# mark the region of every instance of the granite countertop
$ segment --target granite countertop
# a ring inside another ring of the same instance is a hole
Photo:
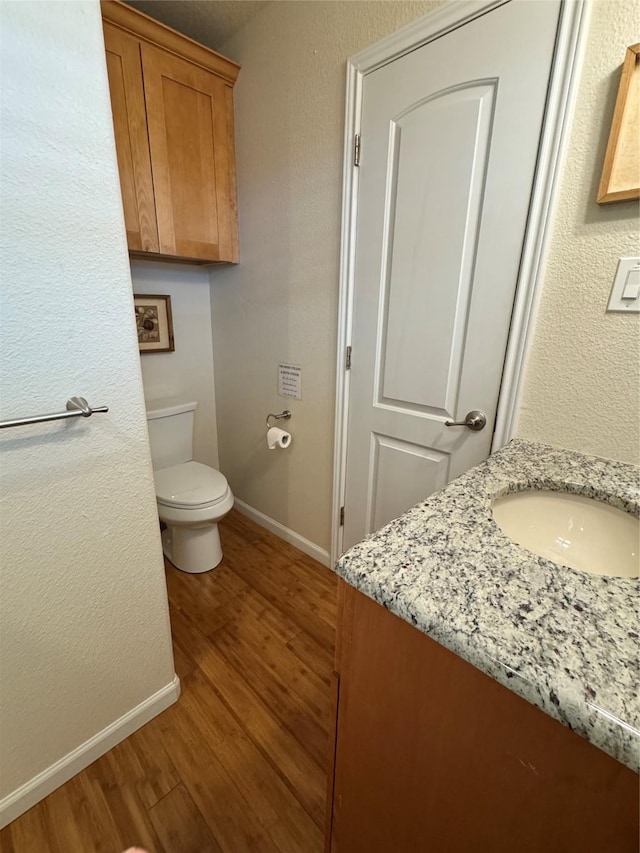
[[[638,614],[639,579],[593,575],[557,565],[516,545],[497,527],[490,509],[492,499],[503,494],[532,488],[569,491],[598,499],[637,515],[640,509],[640,479],[634,466],[516,439],[488,459],[346,552],[337,562],[335,572],[353,586],[637,772],[640,768],[640,732]]]

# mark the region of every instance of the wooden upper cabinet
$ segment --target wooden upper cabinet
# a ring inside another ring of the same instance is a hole
[[[202,263],[238,261],[237,222],[233,120],[233,86],[240,66],[115,0],[102,0],[102,10],[116,144],[129,251],[135,256],[169,257]]]

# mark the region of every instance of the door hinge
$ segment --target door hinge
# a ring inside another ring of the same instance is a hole
[[[361,146],[361,137],[359,133],[356,133],[354,139],[354,166],[360,166]]]
[[[351,346],[347,346],[346,348],[346,352],[345,367],[346,371],[351,369],[351,367],[352,347]]]
[[[344,526],[344,522],[345,510],[344,506],[340,508],[340,519],[339,524],[342,528]]]

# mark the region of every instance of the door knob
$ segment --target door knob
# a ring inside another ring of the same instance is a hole
[[[465,416],[465,420],[460,422],[445,421],[445,426],[449,427],[456,426],[464,426],[474,431],[481,431],[485,426],[487,421],[486,416],[482,411],[476,410],[472,410]]]

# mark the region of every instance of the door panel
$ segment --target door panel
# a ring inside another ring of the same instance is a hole
[[[229,88],[224,81],[184,60],[143,43],[142,59],[157,212],[160,247],[162,253],[206,260],[237,260],[234,225],[226,212],[232,199],[231,209],[235,210],[235,181],[228,168],[232,131],[231,101],[226,92]]]
[[[165,108],[165,130],[167,165],[170,178],[172,194],[172,214],[175,233],[187,235],[194,242],[219,244],[217,200],[215,193],[215,174],[213,124],[214,109],[212,96],[196,90],[178,81],[162,77],[162,95]],[[183,141],[186,129],[190,129],[187,138]]]
[[[158,252],[159,248],[150,157],[148,141],[140,51],[140,41],[105,22],[103,26],[116,147],[128,248],[132,251]]]
[[[438,451],[388,436],[373,433],[370,460],[370,500],[367,515],[369,529],[376,530],[406,510],[406,500],[416,503],[424,498],[425,488],[432,492],[444,486],[448,479],[449,455]]]
[[[383,360],[381,398],[384,402],[412,403],[429,411],[450,416],[455,408],[472,281],[473,261],[477,241],[494,99],[495,83],[467,86],[438,94],[411,107],[400,120],[391,122],[385,219],[395,223],[384,245],[390,259],[384,345],[378,350]],[[429,370],[413,370],[413,365],[429,365]],[[415,170],[415,163],[423,163],[422,168]]]
[[[343,548],[350,546],[489,455],[505,352],[533,181],[561,1],[513,0],[365,76],[362,91],[361,155],[358,186],[352,343]],[[487,424],[482,432],[444,425],[446,420],[460,421],[474,408],[486,412]]]

